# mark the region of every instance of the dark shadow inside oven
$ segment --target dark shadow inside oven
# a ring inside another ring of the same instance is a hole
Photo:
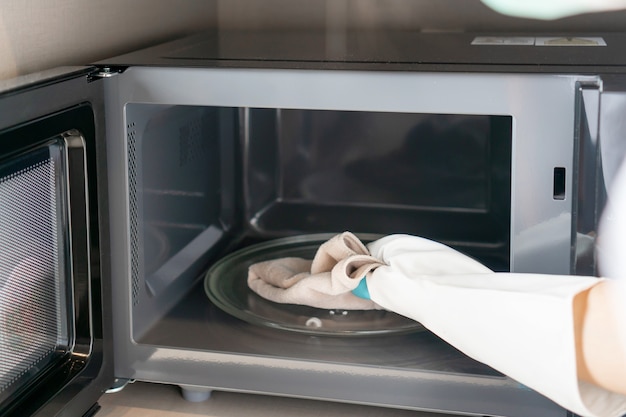
[[[346,230],[361,233],[408,233],[440,241],[478,259],[496,271],[509,271],[509,255],[511,160],[511,117],[503,116],[425,114],[340,111],[249,109],[246,118],[248,129],[244,150],[245,155],[244,176],[246,211],[245,221],[252,233],[262,236],[281,236],[299,233],[338,232]]]

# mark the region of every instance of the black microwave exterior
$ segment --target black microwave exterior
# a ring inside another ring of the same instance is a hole
[[[344,31],[302,30],[249,31],[241,30],[219,30],[203,33],[100,61],[94,64],[102,67],[153,66],[200,68],[237,68],[363,70],[427,72],[531,73],[564,74],[623,74],[626,67],[626,34],[617,32],[601,33],[505,33],[459,32],[425,33],[417,31],[371,30],[347,29]],[[562,43],[551,43],[544,40],[553,39]]]
[[[97,162],[97,155],[104,153],[103,99],[101,85],[87,83],[87,75],[94,70],[90,67],[67,67],[0,83],[0,164],[10,162],[17,157],[43,147],[54,138],[61,138],[65,132],[79,132],[84,140],[84,158],[69,163],[79,163],[72,175],[81,176],[85,173],[87,178],[77,178],[88,193],[89,214],[81,220],[89,223],[86,231],[84,223],[68,225],[72,235],[73,255],[80,255],[80,259],[73,259],[72,276],[65,277],[71,284],[65,299],[68,305],[58,307],[67,316],[58,318],[62,322],[71,322],[70,339],[47,367],[34,366],[28,373],[33,375],[22,383],[18,380],[12,393],[0,403],[0,413],[3,417],[44,416],[90,416],[98,411],[97,399],[113,384],[111,301],[107,255],[107,230],[106,212],[99,210],[99,203],[106,200],[105,187],[98,187],[99,170],[104,170],[103,161]],[[5,370],[10,369],[12,356],[1,358]],[[0,288],[7,296],[11,297],[10,288]],[[24,294],[14,294],[13,299],[23,300]],[[23,320],[26,326],[28,317],[20,316],[13,320]],[[80,205],[74,208],[74,215],[80,215]],[[82,190],[72,190],[72,196],[80,195]],[[72,180],[64,175],[59,182]],[[4,314],[10,314],[11,309],[5,309]]]

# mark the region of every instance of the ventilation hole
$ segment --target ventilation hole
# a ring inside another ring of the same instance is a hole
[[[136,133],[133,129],[127,132],[128,146],[128,169],[129,191],[129,209],[130,231],[130,241],[132,297],[133,306],[137,305],[139,300],[140,284],[140,265],[138,241],[138,224],[137,191],[136,140]],[[135,123],[130,123],[129,126],[134,127]]]

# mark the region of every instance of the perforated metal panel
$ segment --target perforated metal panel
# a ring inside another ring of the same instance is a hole
[[[43,371],[48,364],[67,351],[70,338],[67,314],[68,291],[66,279],[67,228],[63,221],[66,217],[65,187],[58,174],[63,167],[62,147],[60,141],[54,141],[0,165],[0,400],[10,395]]]
[[[129,212],[130,228],[131,272],[132,294],[133,305],[138,304],[138,297],[140,286],[139,281],[142,273],[139,258],[139,248],[138,243],[139,237],[138,216],[137,183],[137,156],[136,151],[137,143],[135,127],[135,123],[131,122],[127,126],[128,152],[128,173],[129,195]]]

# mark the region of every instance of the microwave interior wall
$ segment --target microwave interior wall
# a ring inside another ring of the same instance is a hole
[[[245,363],[245,357],[325,363],[416,371],[430,371],[504,379],[499,373],[470,359],[426,331],[380,337],[318,337],[250,324],[228,315],[210,302],[203,289],[204,273],[223,256],[251,244],[289,236],[352,231],[369,239],[392,233],[408,233],[441,241],[483,262],[495,271],[569,272],[571,244],[571,203],[562,196],[570,193],[576,77],[535,75],[475,75],[471,77],[446,74],[371,74],[364,101],[351,81],[360,76],[346,72],[225,70],[167,68],[131,68],[107,81],[108,153],[114,296],[123,301],[114,312],[116,335],[116,376],[152,381],[264,392],[273,390],[247,387],[220,368],[225,363]],[[211,365],[189,376],[184,364],[192,358]],[[545,103],[539,109],[512,103],[510,89],[516,89],[519,100]],[[524,237],[533,241],[548,232],[552,239],[529,250]],[[540,143],[543,154],[524,167],[526,157],[534,154]],[[545,194],[531,202],[519,203],[535,193]],[[554,188],[555,167],[563,183]]]
[[[442,241],[481,261],[496,271],[509,271],[511,116],[421,114],[285,109],[233,108],[130,104],[126,106],[129,150],[130,201],[132,254],[133,305],[141,305],[143,298],[159,294],[178,277],[187,274],[196,277],[213,261],[228,251],[273,238],[314,233],[338,233],[347,230],[370,237],[394,233],[408,233]],[[135,337],[141,337],[143,326],[135,326]]]

